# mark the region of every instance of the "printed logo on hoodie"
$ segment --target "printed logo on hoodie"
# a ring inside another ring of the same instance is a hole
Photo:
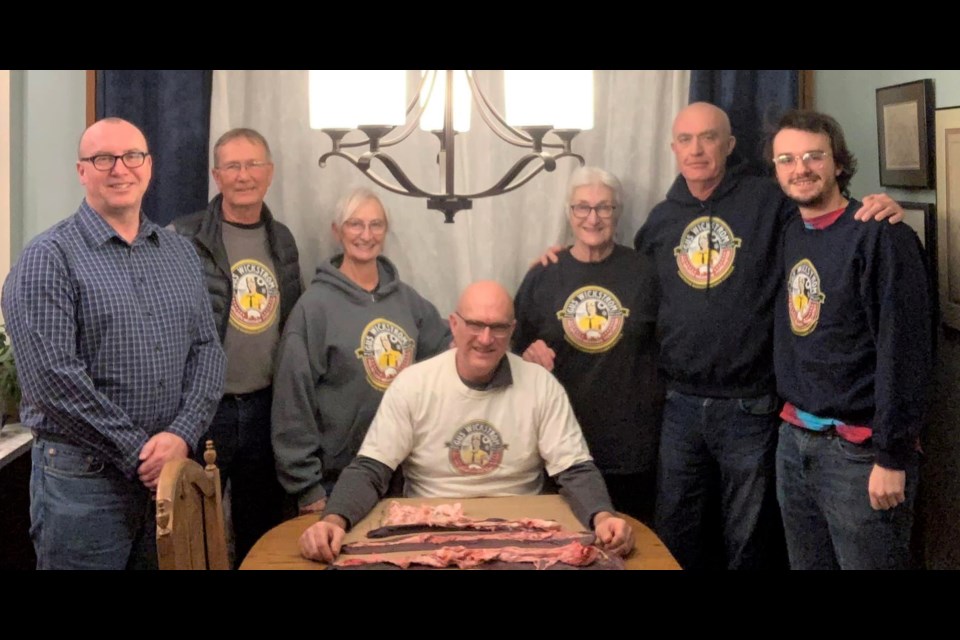
[[[503,451],[508,447],[503,442],[499,432],[488,422],[481,420],[473,420],[458,428],[451,441],[444,444],[449,450],[449,460],[451,464],[459,473],[467,475],[482,475],[490,473],[499,467],[503,458]]]
[[[809,259],[802,259],[790,269],[788,280],[788,298],[787,302],[792,332],[799,336],[805,336],[814,331],[818,323],[821,307],[825,300],[825,295],[821,290],[821,284],[820,277],[815,267]]]
[[[399,373],[413,361],[415,353],[415,343],[401,327],[386,319],[378,318],[369,323],[364,329],[360,339],[360,348],[355,352],[358,359],[362,359],[368,382],[377,389],[385,390]]]
[[[271,326],[276,318],[280,300],[280,294],[276,278],[270,269],[260,261],[245,259],[234,264],[231,269],[233,284],[233,295],[230,311],[230,323],[235,329],[248,334],[257,334]]]
[[[601,287],[588,285],[577,290],[567,299],[562,309],[556,313],[557,319],[561,321],[566,340],[580,351],[591,353],[599,353],[607,351],[615,345],[621,337],[625,318],[629,316],[629,310],[622,307],[618,298],[610,291]]]
[[[674,248],[674,254],[676,258],[680,277],[693,288],[702,289],[720,284],[733,273],[736,251],[741,245],[741,239],[735,237],[729,226],[721,218],[703,216],[696,219],[686,227],[681,237],[679,246]]]

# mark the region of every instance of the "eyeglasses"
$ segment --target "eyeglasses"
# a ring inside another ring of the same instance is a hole
[[[102,154],[84,158],[79,158],[80,161],[90,162],[98,171],[109,171],[113,169],[118,159],[121,159],[125,167],[130,168],[137,168],[143,165],[147,156],[151,154],[147,152],[131,151],[120,155]]]
[[[271,161],[248,161],[246,162],[228,162],[216,168],[220,173],[229,174],[238,174],[243,168],[249,173],[260,170],[272,165]]]
[[[798,160],[805,166],[820,166],[824,161],[826,157],[830,155],[829,152],[817,150],[815,151],[808,151],[801,155],[785,154],[781,154],[774,157],[773,161],[778,168],[793,168]]]
[[[368,223],[358,219],[348,219],[342,223],[342,227],[349,232],[357,235],[362,234],[365,228],[368,228],[373,235],[381,235],[385,233],[387,229],[387,224],[385,220],[373,220]]]
[[[583,219],[588,217],[592,211],[596,211],[599,218],[606,219],[610,218],[617,207],[616,206],[604,203],[595,206],[591,206],[584,203],[580,203],[575,205],[571,205],[570,209],[575,217],[579,219]]]
[[[490,324],[474,320],[465,319],[458,311],[453,312],[463,321],[469,333],[473,335],[481,335],[485,329],[489,329],[493,337],[501,339],[509,337],[513,329],[515,322],[503,323],[492,323]]]

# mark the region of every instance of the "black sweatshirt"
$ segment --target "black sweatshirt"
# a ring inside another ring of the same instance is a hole
[[[821,230],[807,228],[796,211],[784,230],[784,258],[787,285],[776,305],[776,372],[780,396],[802,410],[822,418],[834,418],[846,424],[870,426],[880,466],[903,470],[905,457],[912,449],[920,432],[925,395],[932,364],[930,303],[921,246],[915,233],[907,224],[859,223],[852,217],[862,204],[851,199],[845,211],[833,224]]]
[[[634,240],[638,251],[654,258],[659,278],[661,301],[657,323],[661,365],[668,388],[694,395],[724,398],[754,397],[775,391],[773,359],[773,329],[774,303],[782,278],[782,260],[780,254],[780,232],[792,209],[778,185],[768,178],[742,175],[733,167],[706,201],[697,200],[690,192],[682,175],[677,177],[665,200],[656,206]]]

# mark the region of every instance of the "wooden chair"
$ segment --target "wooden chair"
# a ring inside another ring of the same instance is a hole
[[[159,566],[161,570],[229,569],[229,564],[221,499],[221,491],[219,471],[215,464],[216,456],[212,440],[207,440],[204,454],[205,468],[190,458],[168,462],[161,471],[157,491],[157,545]]]

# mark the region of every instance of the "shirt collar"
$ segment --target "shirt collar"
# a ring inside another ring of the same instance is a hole
[[[491,379],[487,382],[478,384],[469,382],[460,377],[464,385],[475,391],[487,391],[509,386],[512,384],[512,374],[509,359],[505,353],[497,366]]]
[[[89,243],[94,246],[99,246],[115,238],[125,243],[119,235],[100,214],[95,211],[84,198],[78,211],[78,218],[82,229]],[[150,239],[153,244],[159,245],[159,227],[140,212],[140,226],[137,235],[132,244],[136,244],[143,240]]]

